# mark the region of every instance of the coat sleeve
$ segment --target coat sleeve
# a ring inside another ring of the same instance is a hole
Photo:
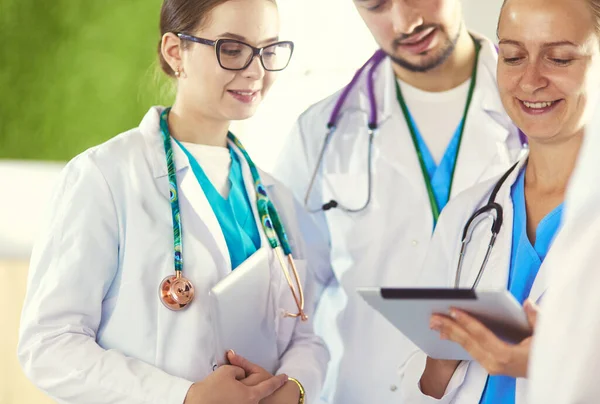
[[[41,229],[31,260],[27,292],[22,314],[17,357],[27,377],[42,390],[61,403],[110,404],[130,403],[182,404],[192,382],[168,374],[155,367],[111,349],[104,349],[97,344],[96,337],[102,318],[102,303],[119,266],[119,226],[114,202],[107,182],[89,154],[85,154],[67,164],[49,206],[50,218]]]
[[[426,258],[417,282],[418,287],[452,287],[454,282],[455,266],[456,257],[459,246],[454,240],[460,239],[458,231],[462,216],[456,207],[460,207],[462,203],[458,197],[448,205],[442,213],[428,249]],[[427,404],[432,403],[448,404],[453,402],[459,390],[464,383],[470,362],[461,363],[450,380],[443,397],[439,400],[423,394],[420,387],[420,380],[424,371],[427,355],[416,347],[405,363],[400,366],[399,372],[401,389],[405,402],[418,404],[419,403]]]
[[[597,317],[600,310],[600,294],[597,289],[600,284],[600,274],[597,263],[597,242],[600,238],[600,216],[596,215],[593,221],[587,218],[575,235],[568,227],[552,248],[556,250],[545,259],[553,262],[553,277],[549,288],[541,302],[541,310],[535,335],[530,365],[529,402],[533,404],[556,402],[568,404],[596,402],[600,396],[600,387],[597,377],[600,371],[600,350],[598,346],[600,339],[600,322]],[[560,389],[548,389],[554,385],[561,385]],[[558,274],[563,271],[569,274]]]
[[[545,260],[550,272],[549,288],[540,303],[541,307],[534,338],[529,370],[529,403],[535,404],[555,402],[569,404],[598,402],[600,395],[600,384],[597,377],[600,372],[600,292],[600,269],[598,263],[598,249],[600,238],[600,215],[598,211],[600,196],[597,185],[600,181],[600,173],[597,156],[600,145],[600,103],[595,116],[596,123],[588,129],[573,179],[568,191],[565,205],[564,224]],[[561,386],[552,389],[548,386]]]

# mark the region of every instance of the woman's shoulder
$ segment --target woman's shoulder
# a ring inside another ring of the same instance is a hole
[[[95,167],[106,176],[130,174],[146,166],[150,167],[150,155],[152,150],[160,146],[160,142],[158,122],[159,112],[158,107],[152,107],[138,127],[127,130],[100,144],[89,148],[73,158],[64,169],[65,173],[83,171],[91,167]]]

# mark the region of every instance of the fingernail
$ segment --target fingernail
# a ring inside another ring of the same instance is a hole
[[[458,317],[458,312],[454,310],[451,310],[450,313],[450,317],[454,319],[457,319]]]
[[[432,319],[430,322],[430,328],[436,331],[439,331],[442,325],[440,320],[436,319]]]
[[[233,356],[234,356],[236,355],[234,351],[231,349],[227,351],[228,353],[229,354]]]

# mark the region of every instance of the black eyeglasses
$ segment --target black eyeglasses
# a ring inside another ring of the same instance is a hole
[[[214,47],[218,61],[221,67],[226,70],[238,71],[246,69],[251,63],[255,56],[259,56],[263,68],[267,71],[280,71],[286,68],[292,56],[294,45],[292,41],[281,41],[261,48],[257,48],[241,41],[230,39],[219,39],[215,41],[205,39],[182,33],[177,33],[178,37],[183,40],[187,40]]]

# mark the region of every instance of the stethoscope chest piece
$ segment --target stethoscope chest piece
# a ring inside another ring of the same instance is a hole
[[[170,275],[163,279],[160,285],[159,292],[161,302],[169,309],[175,311],[181,310],[187,307],[192,301],[194,297],[194,288],[191,282],[187,279],[181,276],[179,270],[176,275]]]

